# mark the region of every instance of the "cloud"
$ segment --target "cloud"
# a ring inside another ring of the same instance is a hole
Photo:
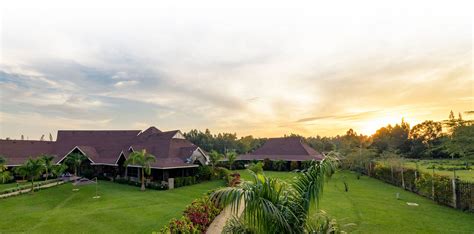
[[[124,81],[120,81],[114,84],[114,86],[120,88],[128,86],[132,86],[138,84],[139,82],[135,80],[128,80]]]

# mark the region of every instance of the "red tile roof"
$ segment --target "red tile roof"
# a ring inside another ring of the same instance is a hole
[[[254,151],[250,153],[238,156],[237,160],[263,160],[267,158],[271,160],[299,161],[313,160],[320,160],[324,158],[324,156],[303,142],[301,138],[297,137],[285,137],[283,138],[272,138],[268,139],[264,145]]]
[[[55,142],[47,141],[20,140],[0,140],[0,155],[6,159],[6,165],[19,165],[24,163],[29,157],[34,158],[38,157],[42,154],[53,154]]]
[[[139,130],[91,131],[63,130],[58,131],[57,141],[53,142],[41,141],[7,140],[0,140],[0,155],[4,156],[7,161],[7,165],[15,165],[22,164],[30,156],[35,157],[42,154],[47,154],[55,156],[55,162],[58,162],[77,147],[81,151],[95,164],[108,164],[115,165],[122,151],[127,158],[129,154],[129,148],[131,147],[136,151],[145,149],[156,157],[156,162],[152,166],[156,168],[181,167],[197,166],[188,163],[187,160],[198,147],[187,140],[173,137],[179,133],[179,130],[163,132],[154,127],[151,127],[142,132]]]

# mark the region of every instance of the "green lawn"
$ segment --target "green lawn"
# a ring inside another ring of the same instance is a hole
[[[342,224],[353,223],[357,225],[347,230],[362,233],[474,233],[474,214],[469,214],[447,207],[436,204],[430,200],[399,188],[368,177],[364,176],[357,180],[355,174],[348,172],[338,172],[329,182],[325,188],[324,195],[321,202],[321,208],[334,217]],[[295,174],[286,172],[265,172],[267,176],[275,177],[291,181]],[[345,178],[349,185],[349,192],[344,192],[343,178]],[[405,202],[414,202],[419,204],[419,207],[408,206]],[[246,179],[250,178],[247,172],[241,171],[242,177]],[[396,200],[396,193],[400,193],[401,200]]]
[[[95,194],[95,185],[80,186],[80,191],[72,192],[73,185],[69,184],[62,185],[37,192],[32,195],[28,194],[0,200],[0,233],[20,232],[37,233],[150,233],[154,230],[157,231],[173,217],[179,217],[186,206],[196,198],[200,197],[207,191],[223,185],[222,181],[213,181],[166,191],[149,190],[142,192],[136,187],[100,181],[100,199],[92,199]]]
[[[221,181],[214,181],[167,191],[149,190],[145,192],[141,192],[135,187],[107,182],[100,182],[100,199],[91,199],[95,194],[95,186],[91,185],[79,187],[80,191],[72,192],[72,185],[68,184],[40,191],[32,195],[24,195],[0,200],[0,233],[21,232],[40,233],[149,233],[154,230],[158,230],[172,218],[180,216],[186,205],[190,204],[193,199],[200,197],[205,192],[223,185]],[[474,214],[469,214],[446,207],[438,205],[427,199],[371,178],[363,177],[359,180],[355,180],[355,175],[349,172],[338,172],[326,186],[321,205],[325,211],[336,218],[340,224],[355,223],[356,226],[348,230],[361,233],[474,233]],[[296,174],[285,172],[265,172],[269,176],[281,178],[289,181]],[[343,178],[345,176],[350,188],[348,193],[343,191]],[[417,207],[407,206],[405,202],[415,202],[421,205]],[[240,171],[243,177],[249,179],[249,174],[245,171]],[[394,197],[398,191],[401,195],[401,201]]]
[[[0,191],[6,190],[7,189],[14,188],[18,186],[22,186],[31,185],[31,182],[27,181],[23,181],[25,182],[16,183],[16,182],[4,184],[0,184]],[[35,185],[39,183],[44,182],[44,180],[40,180],[42,181],[35,181]],[[49,180],[47,181],[51,181],[53,180]]]
[[[432,169],[427,168],[434,165],[435,167],[435,174],[443,175],[452,177],[454,172],[446,169],[452,168],[454,164],[462,164],[465,162],[458,160],[420,160],[418,164],[418,169],[426,173],[432,173]],[[456,170],[456,176],[462,180],[474,182],[474,169],[467,170]],[[405,166],[412,168],[416,168],[416,163],[412,161],[409,161],[404,163]],[[445,169],[443,170],[437,169],[441,165]],[[471,167],[474,168],[474,166],[472,166],[472,162],[470,162]]]

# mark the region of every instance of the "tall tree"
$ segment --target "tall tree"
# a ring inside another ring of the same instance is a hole
[[[208,154],[209,158],[209,162],[211,165],[211,166],[213,173],[215,173],[216,165],[220,159],[221,160],[223,157],[223,155],[214,150],[213,150]]]
[[[17,168],[18,172],[23,175],[27,177],[30,181],[31,183],[31,192],[34,192],[34,181],[38,178],[40,177],[44,170],[44,168],[43,163],[41,159],[35,159],[29,158],[25,163]]]
[[[225,156],[229,164],[229,169],[232,170],[233,165],[235,162],[237,157],[237,153],[236,155],[235,151],[230,151],[226,153]]]
[[[78,176],[78,169],[81,165],[83,161],[87,159],[88,158],[79,153],[72,153],[66,157],[65,162],[66,164],[72,166],[74,169],[74,175]]]
[[[427,149],[425,153],[428,155],[432,154],[431,153],[432,148],[433,150],[434,140],[435,140],[443,135],[442,130],[442,124],[441,122],[437,122],[430,120],[428,120],[416,125],[411,129],[410,134],[410,138],[414,140],[414,141],[418,141],[424,144],[426,148]]]
[[[54,157],[50,155],[43,155],[42,154],[41,159],[43,163],[44,168],[46,177],[45,180],[48,180],[49,174],[50,173],[53,166],[53,163]]]
[[[152,154],[146,153],[148,152],[144,149],[140,151],[135,151],[131,153],[126,161],[125,160],[124,166],[132,165],[139,166],[140,166],[141,170],[141,191],[145,191],[145,173],[150,176],[151,172],[151,163],[156,162],[156,158]]]

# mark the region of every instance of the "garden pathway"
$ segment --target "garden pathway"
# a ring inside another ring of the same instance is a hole
[[[232,218],[233,213],[230,205],[229,205],[216,217],[209,227],[206,232],[208,234],[218,234],[222,233],[222,231],[228,219]],[[240,217],[244,209],[243,200],[241,200],[239,208],[236,215]]]
[[[26,188],[28,189],[25,189],[17,191],[11,193],[5,194],[0,195],[0,199],[18,195],[32,191],[31,190],[31,188]],[[55,182],[44,185],[37,187],[35,187],[35,190],[38,189],[48,188],[51,187],[65,183],[62,181],[58,181],[60,182]]]

